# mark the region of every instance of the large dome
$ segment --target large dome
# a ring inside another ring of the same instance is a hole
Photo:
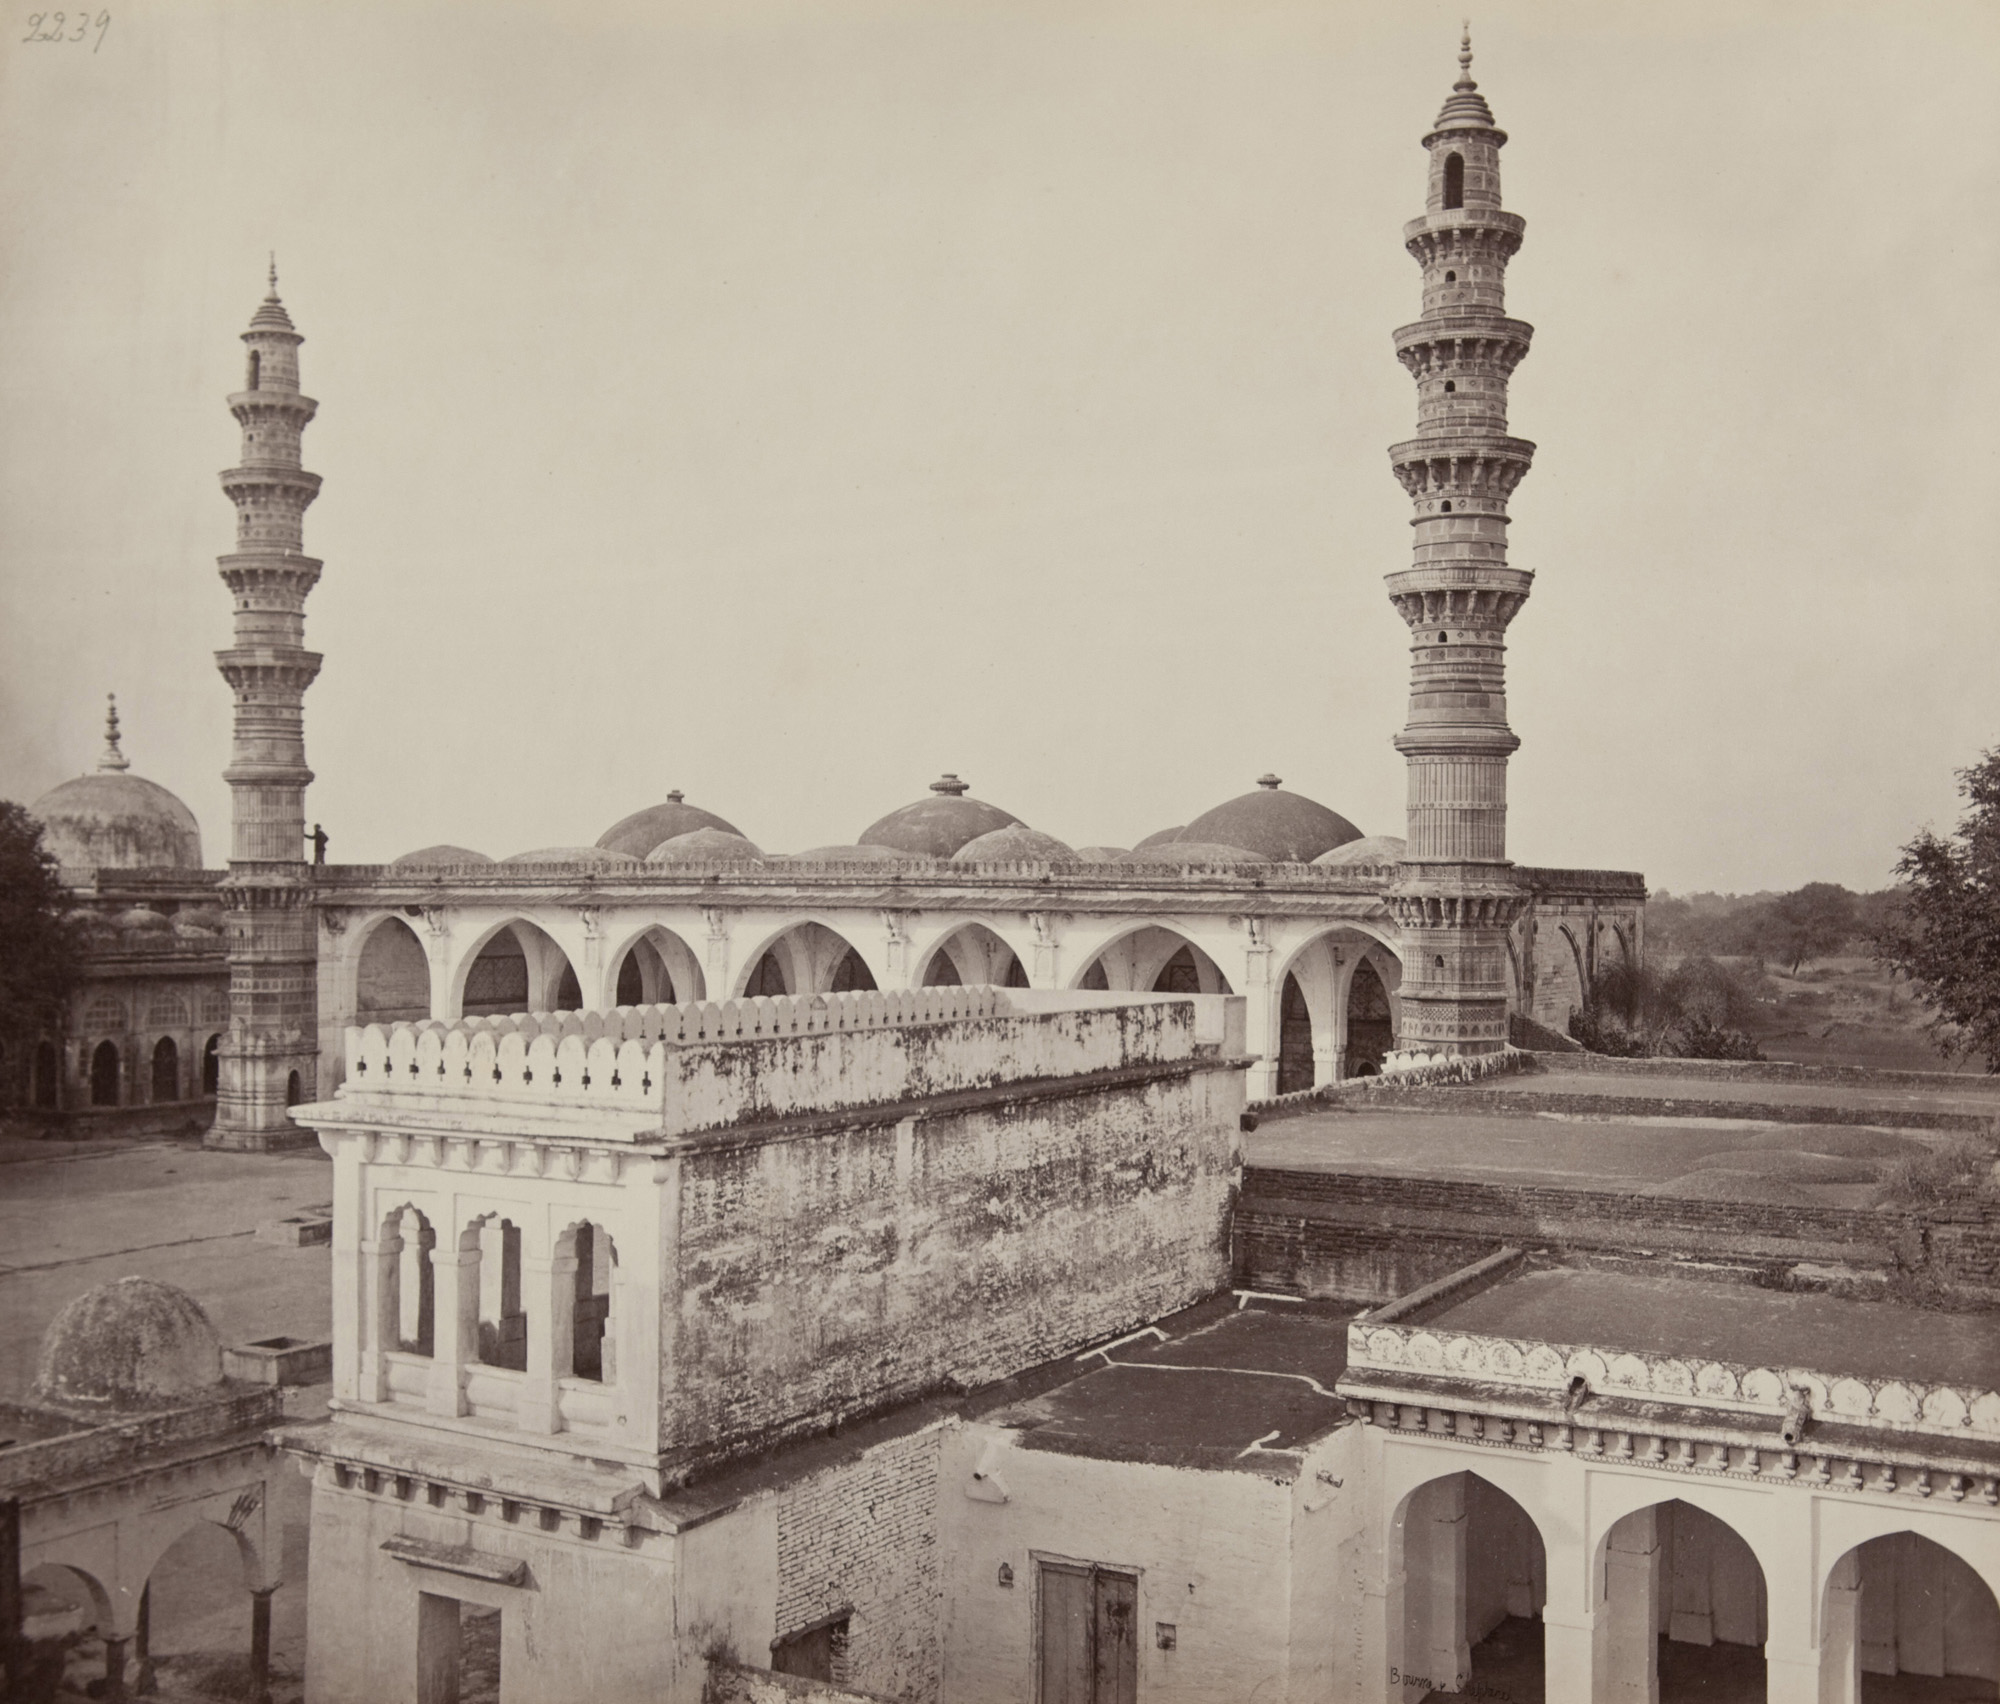
[[[160,1406],[198,1395],[223,1382],[219,1339],[206,1313],[191,1295],[173,1286],[142,1277],[127,1277],[83,1293],[62,1309],[44,1335],[34,1393],[36,1401],[60,1407],[128,1409]]]
[[[1204,843],[1244,848],[1273,861],[1309,863],[1335,847],[1362,838],[1361,831],[1343,817],[1303,795],[1281,791],[1278,777],[1268,774],[1259,778],[1256,790],[1230,800],[1191,820],[1175,839],[1179,843]]]
[[[596,846],[608,850],[629,853],[641,859],[668,840],[706,828],[734,835],[742,834],[735,825],[710,812],[688,804],[679,789],[669,793],[665,802],[629,815],[600,836]]]
[[[44,845],[62,866],[72,868],[201,868],[202,858],[199,824],[187,806],[167,789],[129,773],[129,764],[119,747],[118,719],[114,703],[108,714],[106,744],[96,772],[60,784],[33,802],[29,811],[44,824]]]
[[[859,838],[859,844],[885,847],[898,852],[947,859],[976,837],[1016,824],[1019,819],[993,805],[966,797],[970,785],[949,773],[930,785],[932,797],[909,804],[875,822]]]

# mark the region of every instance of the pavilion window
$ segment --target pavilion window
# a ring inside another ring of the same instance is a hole
[[[1464,203],[1464,161],[1461,155],[1453,153],[1446,157],[1443,178],[1443,207],[1448,210],[1461,209]]]
[[[520,1228],[508,1219],[487,1218],[478,1225],[478,1295],[477,1359],[486,1366],[521,1372],[527,1371],[528,1317],[522,1301],[522,1248]]]

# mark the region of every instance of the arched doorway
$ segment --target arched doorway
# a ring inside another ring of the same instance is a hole
[[[1717,1698],[1763,1699],[1765,1679],[1763,1647],[1768,1625],[1766,1584],[1762,1568],[1747,1542],[1722,1520],[1686,1502],[1671,1500],[1629,1513],[1608,1531],[1599,1555],[1598,1615],[1605,1629],[1594,1692],[1600,1697],[1656,1695],[1661,1704],[1686,1704]]]
[[[617,971],[611,994],[612,1005],[623,1007],[694,1002],[705,998],[705,982],[698,957],[678,935],[662,925],[653,925],[633,940],[617,960]]]
[[[301,1073],[295,1069],[288,1073],[286,1087],[285,1103],[288,1108],[301,1104],[304,1099],[304,1089]]]
[[[1386,1056],[1395,1046],[1393,1013],[1386,987],[1371,958],[1363,957],[1357,964],[1349,986],[1347,1006],[1347,1075],[1352,1076],[1378,1075]]]
[[[150,1075],[150,1099],[154,1104],[180,1100],[179,1063],[178,1048],[172,1037],[161,1037],[152,1052]]]
[[[1934,1704],[2000,1696],[2000,1600],[1968,1563],[1943,1546],[1915,1532],[1904,1531],[1873,1538],[1841,1557],[1829,1575],[1822,1615],[1821,1696],[1831,1704]]]
[[[153,1565],[141,1597],[131,1657],[142,1666],[136,1681],[172,1695],[232,1680],[247,1682],[252,1641],[253,1598],[245,1577],[243,1552],[235,1536],[215,1521],[196,1520],[170,1544]]]
[[[114,1107],[120,1104],[120,1059],[117,1045],[108,1039],[100,1042],[92,1052],[90,1062],[90,1098],[93,1107]]]
[[[1283,983],[1280,1010],[1280,1027],[1276,1092],[1281,1095],[1309,1089],[1314,1085],[1313,1026],[1306,996],[1296,977],[1288,972]]]
[[[1405,1678],[1402,1696],[1412,1701],[1467,1692],[1487,1698],[1509,1697],[1524,1704],[1543,1696],[1543,1643],[1541,1617],[1547,1594],[1546,1550],[1536,1524],[1514,1499],[1477,1474],[1462,1471],[1424,1484],[1406,1499],[1398,1529],[1402,1561],[1401,1673]]]
[[[1079,989],[1194,994],[1228,994],[1233,990],[1215,960],[1177,931],[1159,926],[1147,926],[1111,942],[1101,950],[1074,983]]]
[[[428,956],[414,931],[401,918],[388,917],[370,932],[362,947],[356,966],[356,1021],[362,1024],[422,1021],[431,1014],[430,966]]]
[[[496,931],[466,968],[461,1006],[462,1016],[492,1016],[528,1012],[580,1010],[583,1004],[579,980],[562,949],[543,930],[524,920],[516,920]]]
[[[1016,952],[992,930],[979,924],[967,924],[940,942],[927,960],[921,982],[925,987],[985,985],[1026,988],[1031,984]]]
[[[838,933],[815,922],[805,922],[782,933],[754,962],[741,990],[745,996],[779,996],[875,990],[879,984],[858,951]]]

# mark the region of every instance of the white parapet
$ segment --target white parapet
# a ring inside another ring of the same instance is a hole
[[[358,1102],[413,1109],[419,1103],[468,1111],[472,1105],[625,1113],[629,1136],[691,1134],[760,1119],[792,1117],[1191,1060],[1199,1047],[1241,1052],[1241,999],[1120,994],[1051,995],[978,986],[733,1000],[354,1027],[345,1032],[350,1074],[336,1102],[352,1113]]]

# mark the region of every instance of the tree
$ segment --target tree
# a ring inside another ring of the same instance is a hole
[[[1854,935],[1857,919],[1856,896],[1840,885],[1816,881],[1772,901],[1760,929],[1761,942],[1774,958],[1789,964],[1795,976],[1805,961],[1838,952]]]
[[[80,974],[83,935],[70,914],[70,897],[59,878],[57,860],[41,845],[42,825],[18,803],[0,800],[0,1042],[6,1045],[6,1066],[0,1077],[0,1100],[15,1098],[13,1091],[39,1038],[63,1039],[70,998]]]
[[[1989,1072],[2000,1073],[2000,747],[1996,747],[1958,775],[1960,792],[1969,809],[1951,835],[1939,836],[1926,828],[1904,847],[1895,870],[1904,882],[1902,916],[1890,924],[1877,949],[1883,963],[1907,973],[1918,995],[1933,1012],[1931,1030],[1948,1056],[1983,1055]]]

